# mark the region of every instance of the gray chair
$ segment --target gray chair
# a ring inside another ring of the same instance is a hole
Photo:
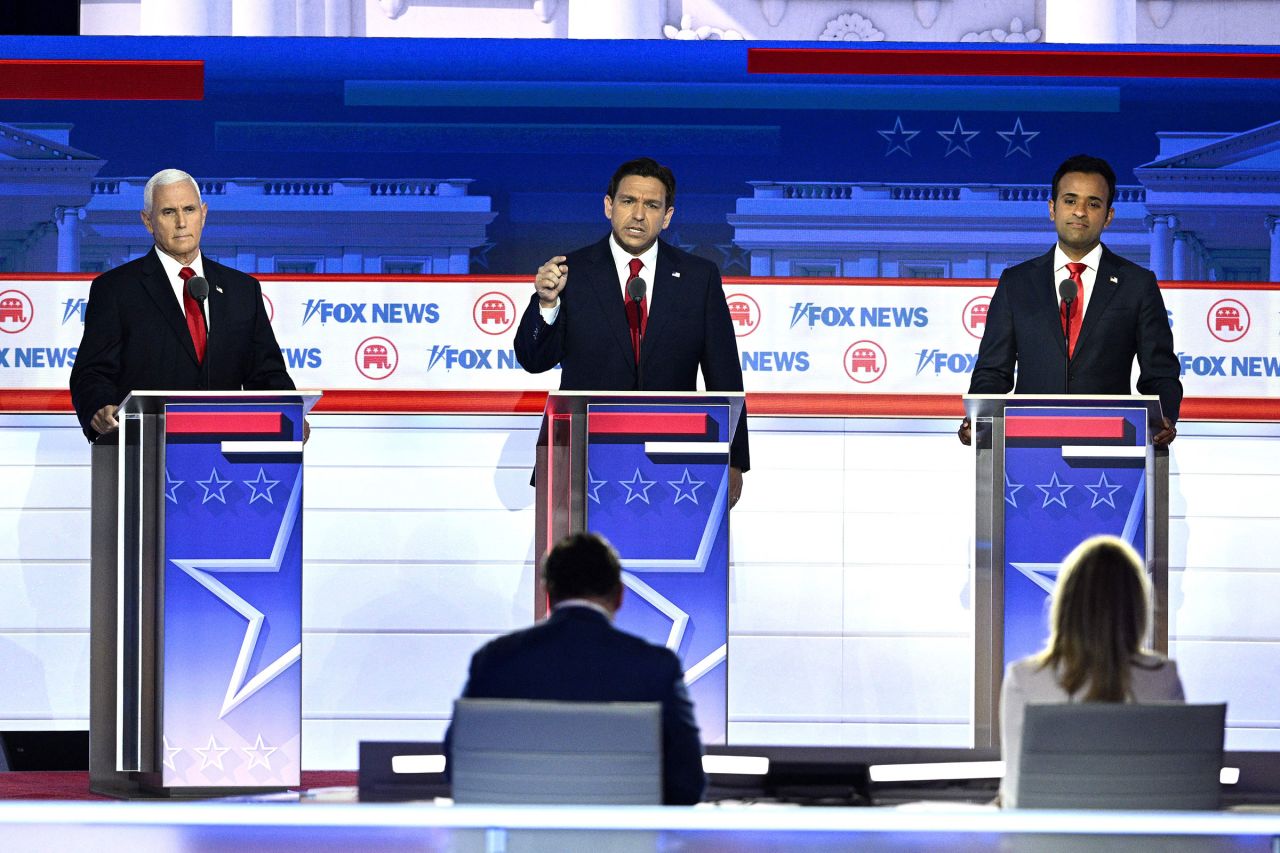
[[[662,796],[661,759],[661,703],[613,703],[472,699],[455,700],[452,727],[451,776],[455,803],[552,804],[660,804]]]
[[[1073,809],[1218,809],[1221,774],[1226,704],[1194,705],[1175,703],[1138,704],[1085,703],[1026,706],[1016,798],[1018,808]]]

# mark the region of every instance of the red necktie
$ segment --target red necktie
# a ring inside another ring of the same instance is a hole
[[[207,339],[207,332],[204,315],[199,303],[192,295],[188,286],[188,281],[196,275],[195,271],[188,267],[183,267],[179,272],[179,276],[184,281],[183,301],[187,325],[191,335],[198,363],[202,363],[205,356]]]
[[[1067,310],[1065,301],[1060,304],[1060,315],[1062,319],[1064,334],[1068,334],[1068,353],[1069,357],[1073,356],[1075,347],[1081,327],[1084,310],[1084,284],[1082,278],[1082,272],[1088,268],[1086,264],[1079,262],[1070,262],[1066,266],[1070,279],[1076,283],[1078,289],[1076,298],[1073,303],[1069,329],[1067,327]]]
[[[629,298],[629,293],[624,293],[626,300],[626,311],[636,363],[638,364],[640,359],[640,348],[643,333],[647,325],[646,299],[636,300]],[[638,258],[632,258],[629,263],[630,273],[627,282],[637,277],[645,264]]]

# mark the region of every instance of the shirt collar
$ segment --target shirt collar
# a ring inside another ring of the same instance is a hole
[[[566,608],[585,608],[597,611],[611,621],[613,620],[613,614],[606,608],[597,602],[586,599],[576,598],[578,599],[567,599],[559,602],[552,607],[552,611],[556,612]]]
[[[182,281],[179,275],[180,270],[185,266],[191,268],[197,276],[204,277],[202,254],[198,253],[190,264],[183,264],[157,247],[155,251],[171,283]]]
[[[1084,256],[1081,260],[1089,269],[1096,273],[1104,247],[1099,243]],[[1065,269],[1066,265],[1073,261],[1064,252],[1060,244],[1055,243],[1054,254],[1054,271],[1060,271]]]
[[[637,256],[631,254],[618,244],[615,238],[611,232],[609,239],[609,247],[619,276],[620,284],[624,289],[629,276],[629,262],[634,257],[639,257],[644,265],[639,276],[651,287],[654,281],[658,251],[658,240],[643,253]]]

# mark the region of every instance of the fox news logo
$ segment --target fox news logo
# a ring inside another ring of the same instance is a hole
[[[439,366],[447,370],[459,369],[467,370],[520,369],[520,365],[516,358],[514,350],[476,349],[459,348],[449,345],[434,344],[428,352],[427,370],[430,371]]]
[[[1222,377],[1271,378],[1280,377],[1280,357],[1272,356],[1251,356],[1197,355],[1179,352],[1178,356],[1182,375],[1202,377]]]
[[[810,370],[810,354],[806,351],[751,351],[745,350],[740,353],[741,369],[745,372],[804,372]]]
[[[953,374],[961,374],[972,373],[976,362],[977,355],[968,353],[948,353],[935,348],[917,352],[918,360],[916,371],[917,376],[931,368],[935,375],[941,375],[944,371]]]
[[[69,298],[64,301],[62,324],[64,325],[70,322],[73,318],[77,319],[80,324],[84,324],[85,313],[87,306],[87,299],[83,298]]]
[[[803,322],[811,329],[817,326],[832,327],[873,327],[884,328],[923,327],[928,325],[928,309],[923,307],[888,306],[872,307],[842,306],[822,306],[812,302],[794,303],[792,307],[791,329]]]
[[[335,302],[323,299],[308,299],[305,305],[302,324],[305,325],[314,318],[318,318],[321,326],[331,322],[342,324],[366,323],[403,324],[433,324],[439,321],[439,307],[437,303],[351,303]]]

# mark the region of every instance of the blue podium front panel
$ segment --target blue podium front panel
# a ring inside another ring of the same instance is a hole
[[[162,784],[166,787],[298,786],[301,751],[302,405],[170,405],[166,408],[165,431],[164,553],[160,693]]]
[[[708,743],[725,743],[727,731],[728,462],[730,406],[721,402],[669,405],[594,404],[588,407],[586,529],[605,536],[621,555],[628,594],[616,620],[619,627],[674,650],[681,658],[703,739]]]
[[[1048,606],[1061,561],[1083,540],[1097,534],[1112,534],[1126,540],[1146,559],[1146,542],[1148,434],[1146,409],[1111,408],[1101,409],[1015,407],[1005,408],[1005,470],[1004,665],[1043,649],[1048,633]]]

